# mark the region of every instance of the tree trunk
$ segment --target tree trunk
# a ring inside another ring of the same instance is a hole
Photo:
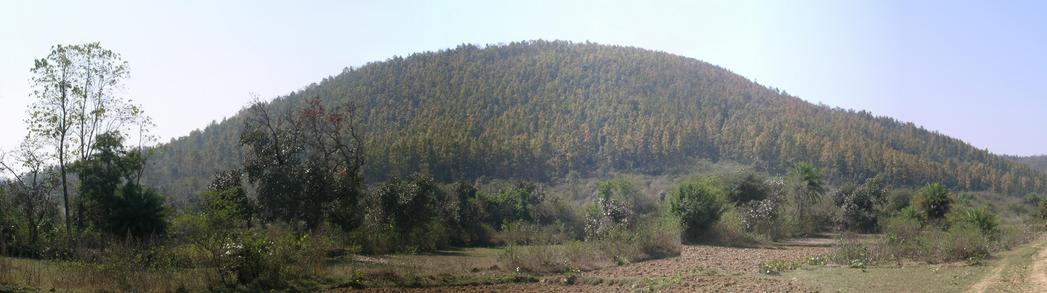
[[[59,164],[60,174],[62,185],[62,189],[64,205],[64,210],[65,222],[67,230],[67,235],[70,240],[72,239],[72,229],[70,216],[69,211],[70,207],[69,204],[69,200],[67,182],[66,168],[64,152],[63,142],[59,147]]]

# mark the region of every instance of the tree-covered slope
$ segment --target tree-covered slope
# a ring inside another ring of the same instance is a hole
[[[938,181],[957,188],[1018,193],[1044,190],[1047,178],[1034,170],[947,136],[889,118],[812,104],[756,83],[720,67],[686,57],[636,48],[562,42],[534,41],[487,47],[463,46],[453,49],[394,58],[349,70],[269,103],[279,110],[297,107],[308,97],[320,97],[331,104],[349,102],[359,106],[366,137],[366,177],[372,182],[417,171],[426,172],[441,180],[471,179],[476,177],[517,178],[546,181],[570,175],[587,176],[611,170],[623,170],[656,173],[701,159],[739,161],[776,174],[801,161],[813,162],[836,180],[855,179],[881,174],[895,184],[916,185]],[[175,196],[188,196],[203,187],[215,172],[236,166],[241,160],[237,143],[242,117],[236,116],[161,146],[148,175],[154,185]]]
[[[1012,160],[1026,165],[1036,170],[1043,172],[1047,172],[1047,155],[1040,155],[1036,156],[1027,156],[1023,157],[1019,156],[1008,156],[1008,158]]]

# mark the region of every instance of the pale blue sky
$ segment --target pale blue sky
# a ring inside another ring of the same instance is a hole
[[[123,54],[133,70],[124,93],[143,105],[158,124],[156,131],[165,141],[237,112],[255,92],[266,99],[282,95],[339,72],[343,68],[417,52],[447,48],[464,43],[488,44],[535,39],[556,39],[626,45],[669,52],[710,62],[812,102],[870,111],[934,129],[1000,154],[1047,154],[1047,9],[1047,2],[959,1],[520,1],[172,1],[2,1],[0,11],[0,149],[11,149],[24,134],[23,120],[29,99],[29,70],[33,59],[45,56],[53,44],[101,41],[102,45]]]

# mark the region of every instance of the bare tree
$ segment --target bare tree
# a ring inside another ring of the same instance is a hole
[[[27,223],[30,239],[30,244],[35,247],[39,239],[39,229],[47,219],[47,211],[52,208],[51,195],[56,186],[57,178],[47,162],[48,155],[44,153],[39,141],[32,137],[28,136],[17,150],[9,153],[0,153],[0,172],[6,173],[14,179],[9,182],[9,191],[14,195],[20,209],[21,215]]]

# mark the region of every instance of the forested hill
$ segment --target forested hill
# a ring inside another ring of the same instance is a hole
[[[441,180],[470,179],[482,176],[547,181],[566,176],[587,176],[614,169],[656,173],[701,159],[738,161],[777,174],[799,161],[813,162],[838,181],[883,174],[896,184],[917,185],[938,180],[955,188],[1019,193],[1045,190],[1045,175],[1024,166],[947,136],[889,118],[812,104],[756,83],[720,67],[686,57],[636,48],[565,42],[532,41],[485,47],[464,45],[454,49],[398,57],[349,70],[273,101],[269,106],[282,109],[303,103],[303,98],[320,97],[330,104],[350,101],[360,107],[366,129],[366,176],[371,182],[416,171],[426,172]],[[238,115],[162,146],[147,175],[154,185],[171,196],[190,196],[205,186],[215,172],[235,166],[241,159],[237,144],[242,117]]]
[[[1009,156],[1008,158],[1012,160],[1017,162],[1022,163],[1036,170],[1043,172],[1047,172],[1047,155],[1040,155],[1038,156],[1027,156],[1023,157],[1017,156]]]

